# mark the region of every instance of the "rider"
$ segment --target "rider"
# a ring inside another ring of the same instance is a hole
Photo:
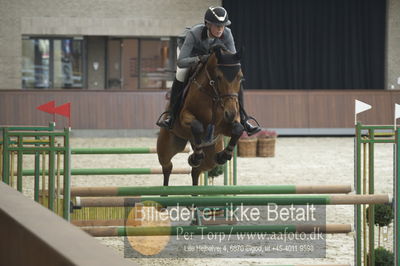
[[[167,118],[157,123],[158,126],[171,129],[179,110],[179,103],[181,92],[183,91],[184,83],[188,71],[191,66],[195,65],[200,61],[205,61],[209,54],[210,47],[216,44],[223,44],[231,53],[236,53],[233,36],[230,29],[224,26],[229,26],[231,23],[228,17],[227,11],[222,7],[209,7],[205,13],[204,24],[199,24],[192,27],[187,33],[179,54],[177,62],[177,69],[175,78],[171,90],[170,101]],[[241,123],[248,135],[253,135],[262,129],[258,126],[253,126],[248,122],[249,118],[244,110],[243,99],[243,89],[241,84],[239,95],[240,116]]]

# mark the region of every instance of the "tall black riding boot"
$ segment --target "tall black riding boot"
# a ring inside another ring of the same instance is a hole
[[[170,102],[169,107],[167,113],[167,118],[164,120],[158,121],[157,124],[159,127],[171,129],[174,123],[174,121],[176,117],[179,110],[179,100],[183,89],[184,83],[179,81],[175,78],[171,89]]]
[[[245,131],[247,132],[248,136],[250,136],[262,130],[261,129],[259,126],[258,122],[253,118],[248,116],[245,110],[244,109],[243,92],[243,88],[242,85],[239,92],[239,96],[238,98],[239,102],[240,114],[240,121],[243,126]],[[251,124],[249,122],[250,119],[254,120],[257,124],[257,126],[254,126]]]

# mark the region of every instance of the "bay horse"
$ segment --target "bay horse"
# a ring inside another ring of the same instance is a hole
[[[191,173],[193,187],[197,185],[200,172],[212,170],[217,164],[221,165],[232,158],[233,150],[244,129],[240,122],[238,96],[243,76],[240,63],[241,53],[231,53],[223,46],[219,45],[212,48],[211,53],[206,62],[201,65],[190,80],[185,98],[180,112],[171,130],[161,128],[157,141],[157,150],[159,162],[162,167],[164,179],[163,185],[168,186],[170,176],[173,166],[171,160],[175,155],[183,150],[189,140],[194,152],[189,157],[188,162],[192,168]],[[225,149],[223,143],[223,136],[227,136],[231,139]]]

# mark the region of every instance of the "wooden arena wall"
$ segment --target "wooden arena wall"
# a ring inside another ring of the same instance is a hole
[[[0,90],[0,125],[39,125],[46,124],[52,120],[52,116],[34,109],[38,106],[51,100],[55,100],[58,106],[68,101],[72,103],[72,128],[77,129],[156,129],[155,122],[159,115],[166,108],[165,91],[109,91],[65,90],[58,91],[46,90]],[[372,105],[373,109],[360,115],[359,120],[369,124],[393,124],[393,117],[394,103],[400,103],[400,91],[378,90],[311,90],[307,91],[293,90],[250,90],[245,92],[245,103],[248,113],[257,118],[261,125],[266,128],[351,128],[354,124],[354,100],[359,99]],[[57,123],[59,127],[67,126],[66,119],[57,116]]]

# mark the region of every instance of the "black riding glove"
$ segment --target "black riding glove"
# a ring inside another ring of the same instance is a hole
[[[199,59],[201,63],[203,63],[207,62],[208,58],[209,58],[209,54],[205,55],[202,55],[198,56]]]

